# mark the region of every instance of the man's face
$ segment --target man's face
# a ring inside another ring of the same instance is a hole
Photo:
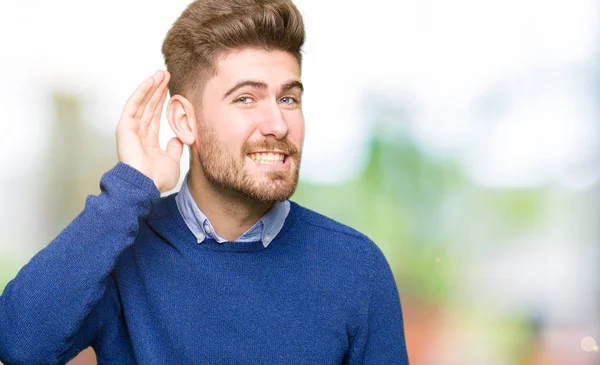
[[[244,49],[230,52],[218,61],[216,75],[207,82],[204,89],[201,107],[198,111],[198,160],[208,180],[214,184],[254,200],[265,202],[283,201],[293,194],[297,184],[304,134],[304,119],[301,107],[302,87],[298,62],[291,54],[283,51],[269,51],[258,49]]]

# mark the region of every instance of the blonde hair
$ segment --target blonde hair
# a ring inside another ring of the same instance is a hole
[[[216,73],[216,64],[218,57],[229,51],[249,47],[270,50],[283,50],[293,55],[301,66],[302,57],[301,52],[305,37],[302,15],[290,0],[195,0],[185,9],[170,29],[163,43],[162,51],[167,69],[171,75],[169,90],[172,96],[178,94],[191,99],[201,92],[206,81]]]

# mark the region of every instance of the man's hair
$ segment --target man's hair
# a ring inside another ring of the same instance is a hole
[[[179,94],[193,99],[203,88],[206,81],[216,73],[217,59],[226,52],[243,48],[255,48],[286,51],[295,57],[300,67],[302,58],[301,51],[305,36],[302,16],[291,0],[195,0],[185,9],[169,31],[163,43],[162,50],[167,68],[171,75],[169,90],[171,95]]]

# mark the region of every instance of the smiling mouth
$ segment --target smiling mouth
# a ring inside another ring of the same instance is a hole
[[[280,164],[284,163],[287,157],[284,153],[274,152],[258,152],[254,153],[251,153],[247,155],[250,159],[260,164]]]

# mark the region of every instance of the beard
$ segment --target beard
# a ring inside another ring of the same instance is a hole
[[[243,145],[239,156],[231,156],[224,144],[219,141],[214,130],[209,130],[201,121],[198,125],[198,160],[206,178],[210,183],[240,195],[248,199],[265,203],[272,203],[289,199],[295,191],[298,181],[301,155],[297,147],[286,139],[280,140],[271,137],[257,142],[247,142]],[[259,150],[273,150],[276,149],[282,151],[286,154],[286,159],[290,159],[290,169],[283,171],[269,171],[262,173],[261,181],[257,181],[245,167],[248,153]]]

